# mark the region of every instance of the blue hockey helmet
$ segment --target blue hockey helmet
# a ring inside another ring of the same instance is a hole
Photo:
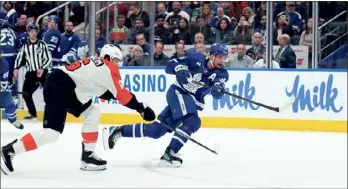
[[[50,15],[48,20],[49,22],[53,22],[58,23],[59,19],[56,15]]]
[[[224,44],[218,43],[213,43],[215,44],[211,45],[210,50],[210,55],[214,55],[215,56],[217,55],[228,56],[228,49]]]

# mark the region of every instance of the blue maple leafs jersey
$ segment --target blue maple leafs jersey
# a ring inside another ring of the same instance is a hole
[[[1,92],[6,91],[10,91],[10,87],[8,79],[9,73],[9,65],[7,61],[4,57],[1,57],[0,60],[0,90]]]
[[[209,70],[207,66],[208,61],[205,55],[198,53],[192,53],[187,56],[176,59],[171,59],[167,65],[165,69],[166,73],[175,75],[175,67],[180,65],[184,65],[188,66],[189,71],[193,77],[188,80],[192,80],[198,82],[203,83],[211,87],[212,86],[218,83],[224,86],[228,80],[229,76],[228,72],[224,68],[218,69]],[[181,89],[194,97],[196,104],[202,111],[204,103],[204,97],[210,93],[210,89],[201,86],[196,84],[190,83],[183,85],[176,81],[173,85]]]
[[[52,59],[53,61],[57,61],[59,62],[62,57],[60,49],[60,45],[61,35],[60,31],[57,29],[51,29],[53,30],[47,29],[45,33],[44,32],[43,40],[47,45],[52,55]]]
[[[19,46],[19,41],[16,34],[15,33],[12,29],[8,28],[2,28],[1,31],[1,44],[0,49],[3,53],[2,56],[5,57],[12,57],[17,55],[17,53]]]

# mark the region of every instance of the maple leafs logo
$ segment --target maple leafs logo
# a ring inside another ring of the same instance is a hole
[[[195,82],[204,83],[202,82],[201,81],[202,77],[202,73],[198,73],[196,74],[195,74],[188,79],[189,83],[188,84],[184,84],[183,86],[188,92],[192,93],[196,93],[198,89],[202,88],[203,86],[196,84],[192,83],[192,81],[197,81]]]

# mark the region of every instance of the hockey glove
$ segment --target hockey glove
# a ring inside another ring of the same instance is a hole
[[[142,104],[142,108],[136,111],[143,117],[144,120],[149,121],[153,121],[155,118],[156,117],[154,112],[150,107],[143,103],[140,104]]]
[[[183,85],[186,84],[188,84],[189,81],[188,80],[191,76],[190,72],[188,71],[188,67],[185,65],[179,65],[175,67],[176,78],[179,83]]]
[[[223,85],[219,84],[216,84],[212,87],[211,92],[211,93],[214,99],[219,99],[223,97],[224,95],[225,89]]]

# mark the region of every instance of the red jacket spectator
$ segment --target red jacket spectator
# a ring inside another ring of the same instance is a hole
[[[248,7],[248,2],[244,1],[240,1],[242,2],[231,2],[229,6],[230,6],[230,15],[228,15],[232,18],[233,16],[234,18],[239,19],[239,17],[242,13],[244,8],[247,7]]]

